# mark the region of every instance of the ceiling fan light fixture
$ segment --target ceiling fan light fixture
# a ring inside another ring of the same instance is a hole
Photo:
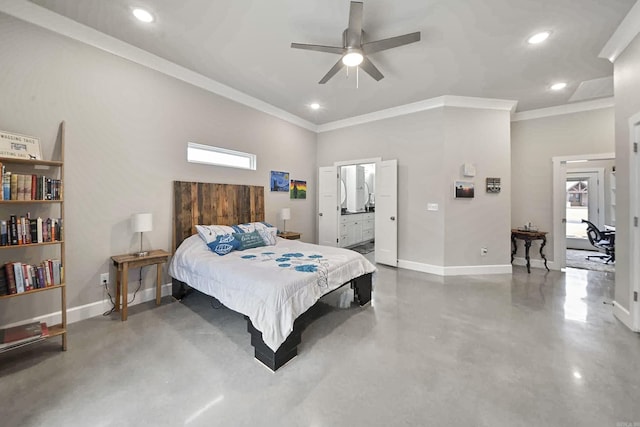
[[[310,108],[313,110],[317,110],[320,109],[320,104],[315,102],[310,104]]]
[[[528,39],[528,43],[531,44],[538,44],[543,42],[550,36],[550,32],[549,31],[546,31],[535,34]]]
[[[139,20],[146,23],[150,23],[154,21],[154,17],[151,13],[144,9],[138,8],[134,8],[132,11],[133,15]]]
[[[352,66],[356,66],[360,65],[363,61],[364,58],[361,52],[357,50],[352,50],[343,56],[342,60],[343,64],[350,67]]]
[[[550,89],[554,91],[559,91],[564,89],[567,87],[567,83],[565,82],[560,82],[552,85],[551,85]]]

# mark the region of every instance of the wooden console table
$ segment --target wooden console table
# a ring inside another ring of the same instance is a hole
[[[161,298],[162,272],[162,264],[168,261],[169,253],[163,250],[153,250],[144,256],[138,256],[134,254],[128,254],[113,256],[111,258],[116,269],[116,290],[115,311],[119,311],[122,305],[121,318],[122,322],[127,320],[128,298],[128,270],[131,268],[142,267],[152,265],[157,265],[156,294],[156,304],[160,306]],[[119,302],[122,298],[122,304]]]
[[[540,255],[544,261],[545,268],[549,271],[546,257],[543,252],[543,249],[546,244],[546,236],[549,232],[537,231],[528,231],[516,229],[511,229],[511,235],[512,247],[511,262],[512,262],[517,251],[516,238],[525,241],[525,254],[527,270],[530,274],[530,260],[529,251],[532,241],[537,240],[541,240],[542,242],[540,249]]]

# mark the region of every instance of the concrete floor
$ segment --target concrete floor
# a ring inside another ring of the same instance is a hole
[[[58,339],[0,355],[0,425],[5,426],[511,426],[615,426],[640,424],[640,337],[613,318],[611,305],[613,274],[574,269],[564,273],[514,267],[514,275],[474,276],[444,278],[411,271],[381,267],[376,278],[373,306],[340,308],[338,295],[327,299],[326,313],[305,330],[298,357],[274,374],[253,359],[244,317],[225,309],[212,310],[209,299],[197,293],[179,304],[166,297],[160,307],[148,302],[132,308],[127,323],[114,316],[94,318],[70,325],[69,351],[60,353]]]

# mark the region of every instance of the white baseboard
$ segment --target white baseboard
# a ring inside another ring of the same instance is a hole
[[[487,265],[465,266],[439,266],[427,264],[404,260],[398,260],[398,267],[421,272],[442,276],[475,275],[504,274],[512,274],[512,269],[511,265]]]
[[[630,311],[621,306],[617,301],[613,302],[614,307],[613,312],[616,318],[622,322],[626,326],[630,329],[635,332],[640,332],[640,330],[634,328],[632,315],[631,315]]]
[[[530,267],[532,268],[545,269],[544,260],[540,259],[530,259]],[[526,266],[526,258],[520,258],[516,257],[513,261],[512,265]],[[560,270],[553,261],[547,261],[547,265],[550,270]]]
[[[108,298],[103,300],[79,306],[73,307],[67,309],[67,324],[73,323],[93,317],[98,316],[111,309],[112,305]],[[2,326],[2,328],[10,327],[26,323],[38,321],[47,323],[47,325],[53,325],[61,323],[61,311],[55,312],[38,316],[31,319],[26,319]],[[136,299],[131,303],[127,305],[130,307],[148,301],[155,300],[156,295],[155,286],[139,291],[136,295]],[[161,291],[163,297],[172,294],[172,283],[162,285]],[[133,293],[129,293],[128,302],[133,297]]]

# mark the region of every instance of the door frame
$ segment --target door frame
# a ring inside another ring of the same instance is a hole
[[[640,293],[640,268],[635,261],[639,259],[640,255],[640,227],[634,225],[634,217],[640,217],[640,197],[637,192],[640,191],[640,154],[633,150],[634,143],[640,143],[640,112],[629,118],[629,139],[630,143],[629,168],[629,204],[630,208],[629,217],[630,242],[629,275],[630,290],[629,301],[630,326],[621,315],[625,312],[623,307],[617,307],[616,315],[634,331],[640,332],[640,302],[634,302],[634,292]]]
[[[600,154],[589,154],[552,157],[553,173],[552,211],[553,217],[554,264],[558,270],[566,268],[566,217],[566,165],[567,161],[594,160],[615,160],[615,153],[602,153]]]
[[[590,168],[587,167],[583,168],[577,168],[567,169],[565,175],[565,183],[569,174],[597,174],[597,178],[598,182],[597,187],[597,200],[598,198],[597,207],[597,220],[595,221],[596,225],[600,229],[604,229],[605,217],[605,168],[599,167]],[[566,229],[565,232],[565,249],[567,244],[566,239]],[[566,205],[565,207],[565,213],[566,211]]]

